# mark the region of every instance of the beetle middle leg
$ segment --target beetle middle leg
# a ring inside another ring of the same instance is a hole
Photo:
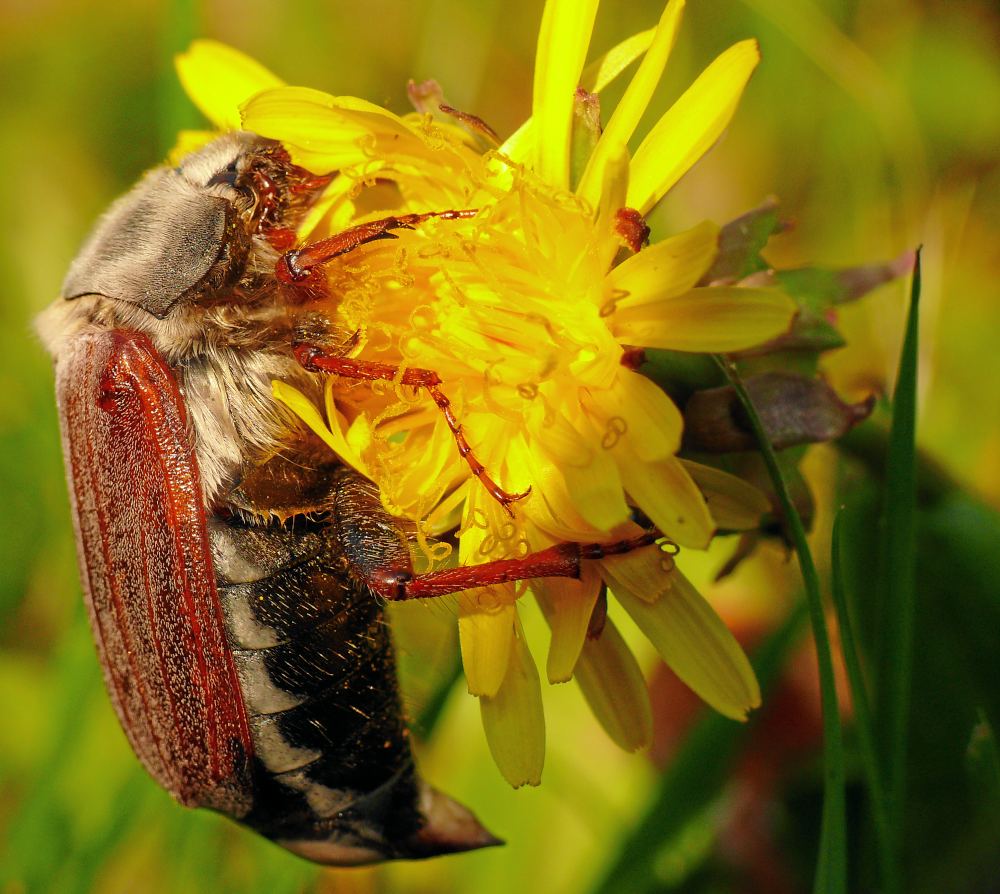
[[[413,367],[402,369],[396,365],[337,356],[314,344],[301,343],[294,345],[294,352],[297,360],[307,371],[324,372],[366,381],[397,381],[403,385],[425,389],[442,413],[455,439],[459,453],[467,462],[473,474],[509,515],[513,515],[510,505],[528,496],[531,488],[519,493],[512,493],[501,488],[489,474],[485,467],[474,455],[448,398],[441,389],[442,380],[434,370]]]

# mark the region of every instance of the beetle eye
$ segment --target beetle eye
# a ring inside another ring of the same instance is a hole
[[[207,186],[221,185],[224,184],[233,187],[239,174],[236,163],[232,162],[224,169],[214,174],[207,182]]]
[[[207,181],[207,186],[225,185],[235,190],[247,202],[251,209],[255,209],[258,202],[258,197],[255,191],[237,169],[235,161],[222,170],[216,173]]]

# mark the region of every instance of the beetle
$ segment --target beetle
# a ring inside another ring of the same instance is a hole
[[[298,246],[293,229],[331,178],[298,168],[280,144],[247,132],[222,135],[173,166],[154,169],[104,214],[70,267],[59,298],[39,317],[38,330],[55,363],[57,401],[84,595],[108,690],[131,746],[150,774],[182,804],[221,811],[305,858],[335,866],[429,856],[501,843],[465,808],[425,783],[414,768],[398,693],[391,639],[383,615],[383,601],[437,596],[477,586],[544,576],[579,576],[580,562],[652,543],[653,533],[612,545],[564,543],[521,558],[415,575],[401,525],[383,509],[375,485],[343,466],[271,396],[271,380],[284,379],[317,399],[329,375],[396,381],[426,390],[445,416],[471,472],[508,511],[525,495],[505,492],[476,460],[434,372],[373,363],[345,356],[308,310],[326,290],[323,265],[339,255],[433,217],[470,218],[475,210],[438,211],[373,220],[311,245]]]

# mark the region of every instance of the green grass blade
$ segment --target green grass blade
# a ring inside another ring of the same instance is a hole
[[[886,719],[882,751],[886,773],[889,843],[892,870],[885,880],[885,889],[890,894],[904,890],[902,849],[906,794],[907,727],[910,707],[915,611],[916,524],[916,458],[915,443],[920,282],[920,253],[918,249],[914,270],[908,318],[893,401],[893,417],[889,440],[882,549],[886,614],[892,633],[883,638],[880,674],[880,715]]]
[[[686,824],[708,806],[724,786],[739,748],[752,724],[739,724],[707,710],[701,719],[693,728],[660,781],[648,810],[629,835],[624,838],[618,855],[594,890],[596,894],[638,894],[663,889],[656,875],[656,865],[661,852],[683,829]],[[797,610],[756,650],[752,662],[763,690],[767,691],[778,677],[804,620],[804,611]]]
[[[716,361],[729,380],[751,424],[763,459],[782,508],[798,559],[804,584],[817,657],[823,718],[824,744],[824,796],[819,856],[813,891],[846,894],[847,850],[845,788],[845,765],[842,730],[832,660],[832,655],[817,571],[809,548],[801,518],[794,504],[779,466],[777,457],[754,406],[733,363],[719,356]]]
[[[889,847],[890,838],[885,789],[877,747],[871,709],[849,609],[842,560],[842,511],[836,516],[833,528],[831,555],[832,592],[838,620],[841,648],[850,688],[859,751],[868,791],[883,877],[888,874]]]

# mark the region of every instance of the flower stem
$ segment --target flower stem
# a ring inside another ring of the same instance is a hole
[[[824,797],[819,857],[813,891],[846,892],[846,835],[845,774],[842,730],[833,669],[832,654],[818,577],[801,519],[790,496],[774,450],[751,399],[733,362],[722,356],[716,356],[716,362],[731,384],[748,417],[780,503],[799,562],[804,584],[817,656],[824,730]]]

